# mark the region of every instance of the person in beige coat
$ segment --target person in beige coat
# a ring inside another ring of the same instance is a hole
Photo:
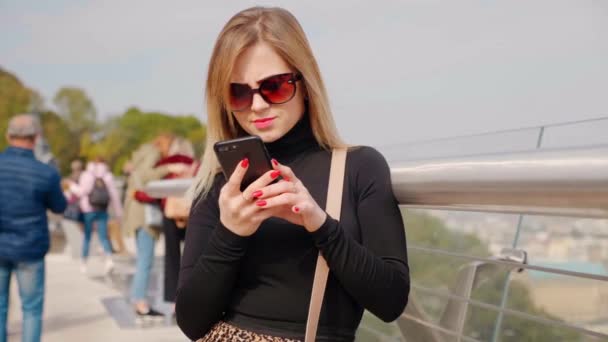
[[[161,155],[158,137],[153,143],[148,143],[141,146],[133,153],[130,161],[131,171],[128,179],[125,198],[123,228],[128,236],[135,236],[137,253],[136,260],[136,269],[131,288],[131,298],[137,318],[149,317],[162,319],[163,314],[151,308],[146,298],[150,275],[154,258],[154,247],[160,235],[162,226],[153,227],[146,224],[145,206],[150,204],[142,203],[135,198],[135,192],[143,190],[148,182],[161,179],[169,172],[168,166],[154,167]]]
[[[146,143],[133,152],[132,157],[128,163],[131,165],[127,184],[124,207],[124,215],[122,224],[123,228],[128,236],[135,236],[138,229],[143,228],[157,240],[160,234],[160,230],[145,225],[145,203],[140,202],[135,199],[135,192],[143,190],[148,182],[161,179],[169,172],[168,167],[155,167],[156,162],[160,159],[161,155],[154,143]]]

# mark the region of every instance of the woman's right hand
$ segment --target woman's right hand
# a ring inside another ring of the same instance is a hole
[[[220,219],[221,223],[228,229],[239,236],[249,236],[255,233],[264,220],[274,215],[277,210],[265,209],[256,204],[256,199],[259,195],[256,194],[257,189],[261,189],[279,177],[281,171],[273,170],[267,172],[247,187],[244,191],[240,191],[241,184],[245,174],[249,166],[249,160],[246,158],[239,163],[229,179],[220,191],[219,199]]]

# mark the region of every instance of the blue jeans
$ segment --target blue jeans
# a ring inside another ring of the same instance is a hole
[[[108,216],[107,212],[103,211],[94,211],[96,212],[85,213],[83,214],[84,224],[84,237],[82,249],[82,258],[85,259],[89,256],[89,247],[92,233],[93,225],[96,221],[97,225],[97,233],[100,241],[104,250],[107,255],[112,255],[112,248],[108,236],[107,226],[108,220]]]
[[[136,233],[136,246],[137,250],[136,261],[136,269],[131,288],[131,299],[135,301],[145,300],[151,271],[153,265],[155,241],[152,235],[143,228],[139,228]]]
[[[9,299],[9,291],[11,274],[15,272],[17,278],[19,293],[22,305],[23,320],[22,325],[22,342],[39,342],[41,337],[42,327],[42,319],[45,285],[45,264],[44,259],[30,261],[16,262],[4,260],[0,260],[0,342],[7,342],[7,319]]]

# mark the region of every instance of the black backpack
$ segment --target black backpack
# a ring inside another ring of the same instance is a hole
[[[110,199],[109,192],[105,183],[103,179],[99,177],[97,177],[94,182],[93,188],[89,196],[89,202],[95,211],[106,211],[109,205]]]

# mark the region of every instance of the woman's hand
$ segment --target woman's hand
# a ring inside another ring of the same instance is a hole
[[[297,225],[302,225],[308,232],[313,232],[320,228],[327,218],[327,213],[317,204],[301,181],[296,177],[292,170],[288,167],[279,163],[273,159],[273,164],[276,171],[280,172],[283,180],[255,191],[252,195],[257,199],[255,204],[267,211],[273,212],[273,216],[279,217]]]
[[[234,233],[241,236],[249,236],[255,233],[263,220],[276,215],[277,210],[264,210],[260,202],[255,199],[259,197],[255,191],[265,187],[280,175],[280,171],[276,170],[272,170],[267,172],[255,181],[242,192],[240,190],[241,184],[244,176],[249,166],[248,158],[244,158],[240,163],[220,191],[219,199],[220,217],[221,223],[228,229]]]

